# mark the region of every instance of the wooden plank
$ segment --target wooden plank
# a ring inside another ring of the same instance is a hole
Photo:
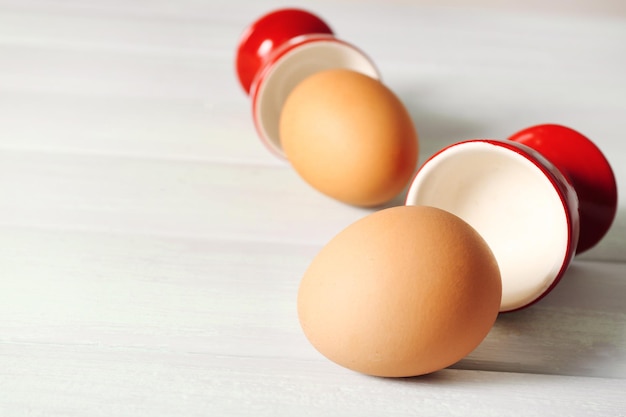
[[[96,95],[5,90],[0,97],[0,149],[75,154],[99,154],[161,159],[186,159],[223,162],[281,165],[286,163],[269,154],[256,135],[252,122],[250,105],[243,97],[223,100],[217,106],[219,91],[213,90],[213,94],[205,98],[102,96]]]
[[[295,311],[296,294],[300,277],[318,249],[317,245],[282,242],[176,238],[117,233],[50,231],[5,227],[0,234],[0,261],[4,275],[0,289],[0,333],[6,341],[49,344],[62,344],[77,337],[84,343],[118,344],[127,347],[150,346],[168,350],[200,351],[224,355],[275,357],[314,360],[320,357],[302,337]],[[478,349],[454,367],[460,369],[626,378],[626,305],[622,302],[626,296],[626,263],[603,263],[578,261],[568,272],[556,289],[536,306],[520,312],[501,315],[492,331]]]
[[[0,152],[0,224],[17,224],[44,227],[165,234],[202,237],[218,237],[273,241],[278,240],[324,243],[345,226],[371,211],[347,206],[323,196],[303,182],[288,166],[243,165],[223,164],[189,160],[159,160],[144,158],[91,155],[53,154],[45,152]]]
[[[263,416],[347,416],[406,416],[419,415],[456,416],[575,416],[622,415],[626,412],[626,402],[623,395],[626,385],[624,380],[447,370],[420,378],[386,379],[367,377],[317,361],[310,361],[211,355],[199,352],[175,352],[147,347],[128,349],[105,345],[54,345],[4,344],[2,348],[2,357],[6,363],[0,371],[0,388],[6,396],[2,404],[2,411],[13,416],[37,415],[58,416],[106,415],[199,416],[215,415],[244,416],[256,415]]]

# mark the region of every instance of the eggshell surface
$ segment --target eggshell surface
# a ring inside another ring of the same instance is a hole
[[[298,314],[303,331],[314,347],[329,359],[344,367],[366,374],[387,377],[417,376],[442,369],[460,360],[480,344],[491,328],[498,314],[502,289],[499,269],[493,254],[481,236],[468,224],[457,216],[437,208],[422,206],[401,206],[382,210],[362,218],[339,233],[313,259],[301,281],[298,294]]]
[[[300,176],[314,188],[329,196],[346,203],[361,206],[374,206],[387,202],[402,191],[414,173],[419,151],[417,134],[409,113],[393,92],[379,81],[360,73],[343,68],[318,72],[298,84],[288,96],[282,109],[279,125],[281,145],[287,158]]]

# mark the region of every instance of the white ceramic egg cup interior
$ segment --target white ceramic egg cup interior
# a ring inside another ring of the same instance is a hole
[[[408,205],[426,205],[441,208],[459,216],[475,228],[483,237],[493,252],[501,270],[503,288],[501,311],[509,311],[521,308],[535,301],[548,291],[568,265],[572,255],[570,227],[572,223],[566,203],[556,185],[538,165],[525,156],[506,148],[481,141],[471,141],[458,146],[453,146],[434,156],[420,169],[409,189],[406,201]]]
[[[275,154],[280,157],[285,157],[279,138],[279,122],[283,106],[289,95],[297,85],[311,75],[322,71],[334,69],[347,69],[362,73],[376,79],[380,78],[379,72],[371,60],[361,51],[355,47],[331,36],[317,35],[313,36],[304,36],[295,46],[291,45],[282,53],[277,54],[275,59],[268,63],[259,74],[251,92],[253,107],[253,118],[259,135],[267,147]]]

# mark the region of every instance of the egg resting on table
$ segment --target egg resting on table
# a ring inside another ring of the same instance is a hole
[[[427,206],[401,206],[381,210],[358,220],[335,236],[314,258],[301,280],[298,295],[298,314],[303,331],[314,347],[329,359],[349,369],[371,375],[387,377],[417,376],[439,370],[457,362],[478,346],[487,335],[498,315],[502,290],[500,272],[494,256],[484,240],[469,224],[447,211]]]
[[[297,85],[287,98],[282,109],[279,123],[280,141],[285,155],[299,175],[315,189],[342,202],[360,206],[375,206],[387,202],[403,190],[414,173],[418,156],[418,138],[412,119],[402,103],[393,92],[379,81],[355,71],[343,69],[321,71],[308,77]]]

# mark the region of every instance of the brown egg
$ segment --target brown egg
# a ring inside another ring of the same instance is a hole
[[[390,377],[416,376],[444,368],[460,360],[478,346],[491,329],[499,311],[501,295],[501,281],[499,269],[493,254],[483,239],[471,226],[455,215],[437,208],[422,206],[401,206],[381,210],[359,220],[346,228],[330,241],[313,260],[303,276],[298,292],[298,314],[303,331],[314,347],[329,359],[349,369],[371,375]]]
[[[312,186],[326,195],[349,204],[364,206],[378,205],[390,200],[404,189],[414,172],[418,155],[418,139],[411,117],[399,99],[379,81],[357,72],[343,69],[321,71],[300,82],[289,95],[282,109],[279,128],[281,145],[287,158],[301,177]]]

